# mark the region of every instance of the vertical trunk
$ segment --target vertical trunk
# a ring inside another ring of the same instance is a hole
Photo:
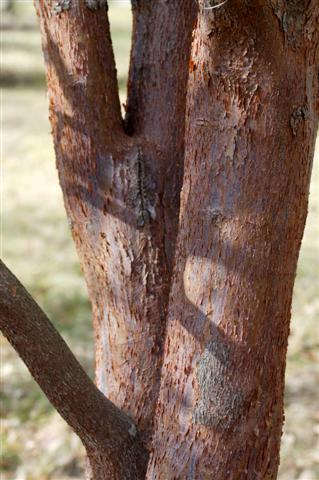
[[[213,10],[202,0],[193,42],[192,59],[188,62],[196,3],[192,0],[150,2],[143,0],[134,3],[133,39],[126,119],[122,122],[105,0],[35,0],[41,22],[49,88],[50,112],[60,179],[72,231],[81,259],[93,307],[96,342],[96,375],[99,388],[121,409],[136,421],[147,445],[152,434],[155,404],[159,395],[153,452],[147,475],[148,479],[272,479],[276,477],[281,429],[285,361],[293,281],[306,214],[311,162],[317,122],[318,4],[316,0],[230,0]],[[93,479],[105,478],[107,468],[102,451],[88,448],[91,475]],[[185,165],[174,276],[171,282],[184,154]],[[186,83],[189,69],[186,118],[186,141],[184,145]],[[160,388],[164,330],[168,326]]]
[[[123,128],[118,95],[115,67],[104,0],[43,1],[36,0],[42,30],[44,55],[46,59],[50,109],[59,175],[72,231],[80,257],[92,302],[96,345],[96,379],[99,387],[108,398],[135,420],[146,443],[150,438],[159,386],[163,341],[174,246],[177,228],[180,184],[182,173],[187,71],[194,7],[193,0],[179,1],[175,4],[140,1],[134,12],[133,46],[128,96],[127,117]]]
[[[139,0],[133,10],[133,39],[128,86],[128,97],[126,109],[125,128],[129,135],[135,135],[152,148],[154,156],[150,158],[151,163],[155,163],[158,171],[158,190],[162,227],[164,231],[164,253],[169,272],[169,283],[175,248],[179,210],[180,191],[183,173],[186,93],[191,42],[191,34],[196,16],[196,4],[194,0],[176,0],[172,2],[150,2],[146,0]]]
[[[169,306],[167,334],[152,457],[147,476],[150,480],[169,478],[231,480],[276,479],[283,414],[284,373],[292,293],[298,255],[307,211],[307,200],[318,114],[317,40],[319,8],[317,2],[286,2],[285,7],[273,9],[266,1],[248,2],[235,0],[216,10],[201,9],[193,45],[188,92],[185,165],[175,268]]]
[[[121,204],[121,211],[107,205],[105,214],[100,221],[105,236],[101,244],[103,259],[101,265],[107,272],[97,279],[93,274],[94,290],[91,294],[96,320],[94,327],[97,341],[96,371],[98,384],[109,398],[132,417],[137,423],[147,445],[151,437],[156,403],[159,389],[164,334],[173,255],[177,230],[180,191],[182,174],[187,72],[193,15],[192,0],[179,0],[174,7],[169,3],[148,2],[141,0],[133,11],[133,38],[128,92],[127,111],[124,127],[128,142],[133,142],[132,157],[125,161],[121,179],[127,190],[120,200],[120,193],[123,187],[117,182],[110,197],[111,202]],[[115,168],[114,178],[121,175]],[[165,42],[169,34],[170,43]]]

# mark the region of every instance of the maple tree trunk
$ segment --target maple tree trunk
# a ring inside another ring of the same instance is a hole
[[[104,403],[82,374],[88,401],[93,405],[97,397],[105,416],[105,438],[92,428],[96,419],[76,422],[76,413],[81,397],[78,388],[64,418],[80,436],[88,452],[88,478],[145,478],[146,450],[151,453],[146,479],[276,479],[283,417],[284,373],[293,283],[306,215],[311,166],[318,119],[318,36],[319,6],[316,0],[228,0],[217,9],[214,1],[177,0],[173,2],[139,0],[133,2],[133,35],[125,120],[122,118],[105,0],[34,0],[41,26],[47,75],[50,112],[59,176],[72,233],[79,253],[92,304],[96,354],[96,384],[107,398]],[[4,331],[57,409],[65,413],[60,398],[68,398],[69,385],[63,397],[56,398],[44,374],[38,378],[43,350],[30,362],[26,344],[15,341],[16,328],[7,328],[8,314],[3,317]],[[49,341],[56,342],[53,353],[60,348],[57,334]],[[80,368],[70,359],[70,373]],[[117,460],[121,446],[128,454]],[[108,436],[116,435],[115,448]],[[37,332],[28,338],[32,345]],[[13,295],[12,304],[20,299]]]

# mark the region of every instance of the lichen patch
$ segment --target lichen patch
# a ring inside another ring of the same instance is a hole
[[[105,0],[85,0],[85,3],[88,8],[92,10],[97,10],[102,7],[107,5],[107,1]]]
[[[200,398],[193,412],[193,422],[199,424],[209,427],[221,427],[228,430],[238,419],[244,411],[245,402],[245,398],[243,394],[235,384],[232,378],[231,371],[232,365],[230,349],[227,345],[217,340],[212,340],[208,345],[201,357],[199,362],[196,376],[200,392]]]
[[[70,9],[71,7],[71,0],[59,0],[54,2],[52,8],[52,12],[54,15],[58,15]]]

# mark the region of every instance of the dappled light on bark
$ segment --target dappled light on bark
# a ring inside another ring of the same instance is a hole
[[[307,210],[307,199],[318,116],[318,30],[319,8],[317,2],[229,1],[133,2],[133,34],[125,119],[121,114],[116,72],[105,0],[67,0],[57,2],[37,0],[35,4],[40,21],[48,87],[50,115],[59,176],[70,226],[84,272],[92,305],[96,355],[96,389],[47,319],[6,268],[2,267],[4,302],[1,327],[46,394],[84,443],[88,456],[88,479],[99,480],[103,478],[192,479],[276,479],[283,417],[284,375],[292,293],[298,256]],[[7,278],[22,295],[8,295]]]

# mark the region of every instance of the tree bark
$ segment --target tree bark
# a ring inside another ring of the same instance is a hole
[[[96,351],[96,381],[102,392],[136,421],[147,445],[150,441],[159,386],[163,341],[174,246],[177,229],[183,158],[184,129],[187,73],[195,6],[192,0],[163,3],[139,1],[134,11],[132,56],[126,120],[122,123],[117,88],[116,73],[109,31],[105,1],[82,1],[60,2],[57,14],[52,13],[57,2],[38,0],[36,4],[42,30],[44,54],[46,61],[50,111],[59,175],[72,231],[84,271],[92,304]]]
[[[169,306],[167,334],[152,456],[147,477],[153,479],[276,479],[283,418],[283,396],[285,364],[293,284],[306,215],[309,184],[318,117],[318,2],[286,2],[281,12],[264,1],[246,2],[234,0],[219,9],[208,11],[202,1],[192,51],[188,89],[185,164],[175,268]]]
[[[106,471],[109,479],[119,480],[128,479],[144,479],[148,455],[141,443],[135,424],[99,391],[77,361],[62,338],[36,303],[5,265],[0,260],[0,329],[26,364],[32,375],[52,404],[80,438],[87,450],[89,459],[93,459],[94,480],[104,480]]]
[[[102,395],[92,384],[46,318],[19,287],[19,298],[12,297],[11,275],[3,268],[5,295],[2,328],[56,408],[80,436],[88,451],[89,475],[92,480],[144,478],[146,455],[129,417],[138,425],[142,441],[152,453],[146,476],[149,480],[187,479],[274,480],[277,475],[283,414],[284,373],[293,283],[307,209],[307,200],[318,114],[319,6],[317,0],[228,0],[218,5],[215,0],[138,1],[134,1],[133,40],[125,121],[121,115],[115,67],[105,0],[35,0],[42,32],[48,84],[50,112],[59,175],[71,228],[82,264],[92,304],[96,349],[96,380]],[[60,348],[65,359],[66,374],[49,376],[61,369]]]

